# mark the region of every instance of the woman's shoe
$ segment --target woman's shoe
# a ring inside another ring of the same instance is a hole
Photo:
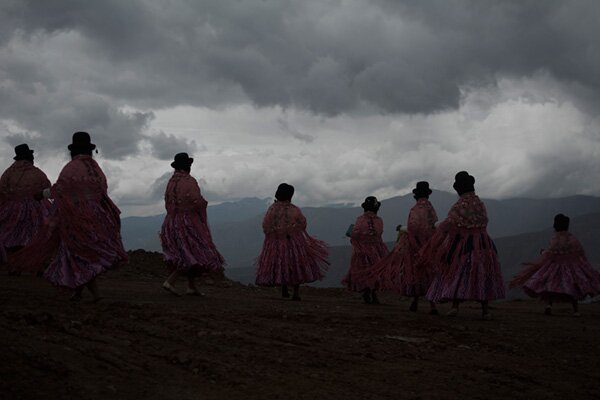
[[[170,283],[166,282],[164,282],[162,286],[163,289],[172,294],[176,296],[181,296],[181,295]]]

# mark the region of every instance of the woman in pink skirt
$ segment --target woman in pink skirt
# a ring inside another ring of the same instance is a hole
[[[37,198],[42,191],[50,186],[50,182],[44,172],[34,166],[34,151],[30,149],[27,144],[22,144],[15,147],[15,162],[5,171],[0,179],[0,241],[3,245],[1,250],[3,254],[5,249],[7,253],[12,253],[30,243],[48,217],[51,204],[47,199],[41,199]]]
[[[504,286],[496,248],[486,229],[488,221],[485,205],[474,192],[475,179],[464,170],[455,175],[454,188],[460,197],[450,210],[447,217],[437,228],[429,243],[422,251],[423,261],[431,265],[434,277],[426,296],[431,302],[441,302],[452,301],[452,308],[447,314],[452,316],[457,315],[460,301],[476,301],[481,303],[483,319],[492,319],[488,309],[488,301],[504,298],[505,294]]]
[[[71,299],[75,301],[80,300],[85,286],[89,289],[95,302],[100,300],[96,279],[98,275],[127,261],[120,234],[120,211],[108,196],[106,177],[97,163],[92,157],[92,152],[97,146],[91,142],[89,133],[77,131],[73,136],[72,144],[68,146],[72,159],[62,170],[56,183],[50,188],[44,190],[44,197],[54,198],[54,209],[49,221],[30,244],[15,254],[15,258],[10,261],[12,265],[16,265],[23,269],[40,269],[47,260],[51,261],[44,274],[45,279],[58,286],[76,290]]]
[[[389,251],[382,239],[383,229],[383,221],[377,214],[381,204],[374,196],[370,196],[365,199],[361,206],[365,212],[357,218],[350,234],[352,249],[350,268],[342,282],[349,290],[362,293],[365,304],[378,304],[375,287],[369,283],[371,269],[375,264],[388,255]]]
[[[188,282],[187,295],[201,295],[195,284],[195,278],[199,273],[223,271],[224,259],[214,245],[207,221],[207,202],[203,197],[196,179],[190,175],[191,166],[194,160],[185,153],[178,153],[171,164],[175,171],[168,183],[165,194],[165,204],[167,212],[162,227],[160,236],[165,260],[171,274],[163,284],[163,288],[175,295],[180,295],[173,285],[179,274],[186,274]]]
[[[397,242],[390,254],[377,263],[371,270],[371,287],[379,289],[397,291],[400,295],[414,298],[408,310],[417,312],[419,296],[425,296],[431,282],[431,272],[426,264],[419,263],[419,252],[432,236],[435,230],[435,224],[438,219],[435,210],[428,199],[432,192],[428,182],[422,181],[417,183],[413,193],[416,203],[411,209],[408,217],[407,232],[401,233]],[[430,314],[434,315],[438,314],[435,303],[430,301]]]
[[[554,217],[554,226],[555,231],[548,248],[543,253],[541,258],[532,263],[525,263],[525,269],[510,281],[510,287],[522,286],[526,294],[532,297],[538,297],[547,303],[545,314],[552,315],[552,306],[554,301],[565,301],[572,304],[575,317],[579,316],[578,307],[578,301],[582,300],[587,296],[594,296],[600,294],[600,273],[592,268],[585,255],[583,248],[578,240],[568,231],[570,219],[561,213]]]
[[[326,243],[310,236],[306,230],[306,220],[300,209],[291,203],[294,192],[294,187],[285,183],[281,183],[276,191],[274,204],[269,207],[263,220],[263,230],[265,237],[261,253],[256,262],[257,272],[256,285],[269,287],[282,286],[282,297],[289,297],[288,286],[293,286],[293,293],[292,300],[300,301],[299,285],[322,279],[326,270],[328,251]]]

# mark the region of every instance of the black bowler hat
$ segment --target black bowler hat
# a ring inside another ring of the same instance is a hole
[[[459,192],[464,192],[474,191],[475,178],[466,171],[459,171],[455,176],[455,181],[452,187]]]
[[[370,196],[366,197],[364,202],[360,205],[365,211],[369,211],[376,212],[378,211],[381,205],[381,204],[377,199],[375,196]]]
[[[286,183],[281,183],[278,187],[275,194],[275,198],[280,201],[284,201],[291,200],[295,191],[295,189],[293,186]]]
[[[569,228],[570,219],[568,216],[561,214],[556,214],[554,218],[554,222],[553,226],[556,231],[567,231]]]
[[[29,149],[29,146],[26,144],[21,144],[17,146],[14,148],[16,156],[12,158],[15,160],[20,160],[27,159],[33,156],[34,150]]]
[[[426,181],[419,181],[421,182],[417,182],[415,189],[412,190],[412,193],[416,196],[422,197],[424,196],[428,196],[432,194],[432,190],[429,187],[429,183]]]
[[[96,149],[96,145],[91,142],[91,138],[89,133],[80,131],[81,132],[75,132],[72,137],[72,144],[68,145],[68,149],[71,151],[91,151]]]
[[[181,153],[179,153],[174,156],[174,160],[171,164],[172,167],[177,170],[189,168],[193,162],[195,160],[186,153],[184,152]]]

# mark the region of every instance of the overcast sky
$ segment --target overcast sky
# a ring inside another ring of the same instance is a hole
[[[36,162],[54,181],[65,163],[72,132],[89,131],[100,152],[95,156],[109,178],[110,193],[126,215],[145,215],[163,212],[162,198],[174,153],[187,150],[195,159],[192,171],[209,201],[217,202],[245,197],[271,197],[280,181],[296,185],[296,203],[307,205],[360,201],[372,193],[382,198],[409,193],[417,180],[429,180],[433,188],[450,191],[455,172],[465,169],[475,176],[478,194],[491,198],[564,196],[575,194],[600,195],[600,1],[511,1],[217,0],[102,0],[4,0],[0,2],[0,170],[11,165],[15,145],[26,142],[35,150]]]

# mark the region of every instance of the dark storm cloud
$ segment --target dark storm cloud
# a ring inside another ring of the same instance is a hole
[[[149,198],[150,202],[154,202],[162,200],[164,197],[165,191],[169,180],[173,174],[172,170],[165,173],[158,178],[150,185],[149,190]]]
[[[291,126],[288,121],[282,118],[278,118],[277,123],[281,131],[290,135],[296,139],[306,143],[310,143],[314,141],[314,136],[301,132],[297,129]]]
[[[327,115],[354,111],[362,107],[379,112],[429,113],[458,107],[463,87],[493,84],[498,76],[530,75],[542,69],[557,78],[591,89],[595,101],[600,87],[600,49],[596,38],[600,36],[600,28],[596,20],[600,7],[597,1],[446,1],[442,2],[386,1],[371,2],[349,1],[218,1],[186,2],[117,1],[87,2],[72,1],[16,1],[4,6],[2,12],[4,41],[16,32],[53,34],[70,31],[78,32],[89,41],[87,49],[110,79],[96,79],[84,83],[89,90],[141,107],[169,107],[180,103],[213,107],[249,101],[259,106],[277,105],[300,108]]]
[[[92,139],[106,157],[120,159],[138,152],[138,142],[143,138],[141,131],[152,118],[152,113],[124,112],[111,105],[107,100],[99,96],[80,93],[72,96],[58,92],[50,93],[33,88],[29,93],[5,87],[0,90],[0,117],[19,122],[20,131],[5,133],[8,142],[12,145],[28,141],[34,141],[38,147],[53,149],[65,148],[71,141],[72,132],[84,130],[90,132]],[[37,132],[36,136],[30,132]]]
[[[24,0],[12,1],[5,2],[0,10],[0,16],[3,20],[2,31],[4,40],[16,32],[35,33],[41,31],[51,34],[62,31],[75,30],[84,32],[88,36],[93,37],[99,45],[104,45],[116,55],[131,54],[132,51],[141,50],[141,42],[147,42],[146,48],[150,51],[153,40],[153,15],[142,1],[132,0],[125,2],[117,0],[107,0],[100,2],[89,2],[77,0]]]
[[[151,149],[152,155],[162,160],[166,160],[173,159],[174,155],[178,153],[185,152],[193,156],[198,149],[195,141],[189,141],[183,138],[179,138],[175,136],[161,131],[157,134],[149,136],[146,136],[146,140],[151,144]]]
[[[161,204],[165,186],[172,172],[168,164],[176,152],[187,151],[197,158],[193,170],[209,200],[269,194],[280,180],[293,181],[300,189],[297,198],[307,203],[354,201],[368,193],[392,197],[423,178],[449,189],[457,168],[473,171],[483,192],[493,196],[541,196],[600,192],[594,178],[598,173],[598,112],[600,77],[599,23],[600,1],[394,1],[330,0],[308,1],[264,0],[227,1],[153,0],[57,1],[7,0],[0,3],[0,137],[3,154],[13,154],[9,145],[30,141],[41,161],[53,151],[63,155],[74,131],[89,130],[104,160],[116,200],[131,205]],[[173,117],[156,126],[161,114],[172,112]],[[59,162],[51,159],[46,166],[57,171]]]

